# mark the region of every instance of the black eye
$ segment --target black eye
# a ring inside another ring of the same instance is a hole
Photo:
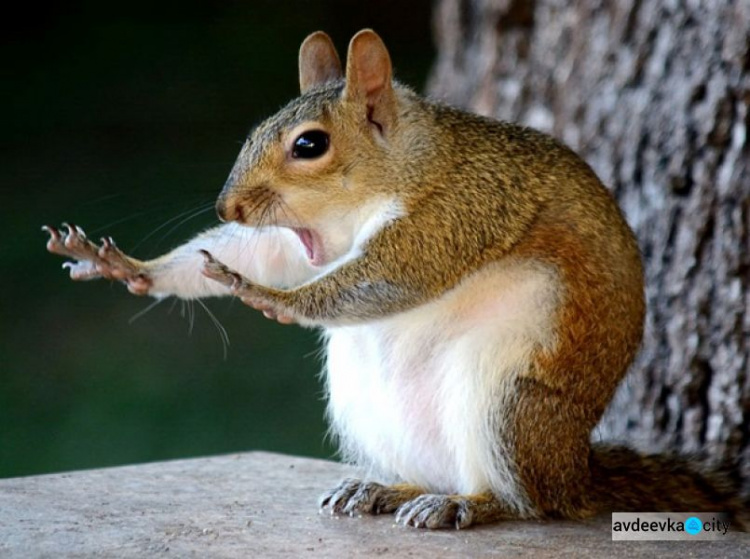
[[[322,156],[328,150],[329,142],[329,137],[327,133],[321,130],[311,130],[301,134],[294,142],[292,153],[292,158],[307,159],[312,159]]]

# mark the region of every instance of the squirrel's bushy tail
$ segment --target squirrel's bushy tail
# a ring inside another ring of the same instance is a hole
[[[642,454],[628,447],[605,444],[593,444],[591,453],[590,463],[595,493],[602,501],[601,508],[615,512],[725,512],[731,516],[733,528],[750,532],[750,506],[740,497],[739,484],[728,474],[718,471],[703,471],[686,459],[670,455]]]

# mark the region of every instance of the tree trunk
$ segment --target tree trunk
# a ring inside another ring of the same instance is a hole
[[[435,20],[439,54],[428,88],[432,95],[480,113],[533,126],[562,139],[585,158],[614,193],[637,234],[646,265],[648,315],[642,352],[597,430],[603,438],[629,440],[642,447],[704,453],[721,462],[738,461],[745,489],[750,481],[750,171],[750,149],[747,138],[750,117],[750,0],[619,0],[615,3],[596,0],[439,0]]]

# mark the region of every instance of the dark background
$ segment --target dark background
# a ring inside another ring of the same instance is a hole
[[[111,234],[122,248],[141,258],[154,257],[216,222],[212,209],[194,216],[194,210],[214,200],[250,127],[297,95],[297,48],[306,34],[321,28],[333,36],[343,58],[349,37],[362,27],[374,27],[389,45],[398,78],[421,90],[433,55],[428,2],[348,2],[340,1],[241,2],[152,4],[124,3],[70,2],[58,7],[21,6],[19,14],[6,19],[2,49],[4,129],[0,167],[1,286],[0,327],[0,477],[255,449],[329,457],[334,451],[324,440],[324,406],[316,332],[271,323],[252,310],[228,299],[206,301],[232,340],[226,358],[218,331],[202,307],[166,301],[130,323],[152,300],[129,296],[123,286],[106,282],[72,283],[60,269],[61,259],[45,252],[41,225],[71,221],[84,227],[92,238]]]

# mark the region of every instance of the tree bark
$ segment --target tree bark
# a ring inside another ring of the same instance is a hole
[[[597,430],[602,438],[628,440],[642,447],[702,453],[719,462],[736,462],[746,491],[750,482],[750,147],[747,136],[750,120],[750,0],[576,0],[438,0],[435,21],[439,54],[427,89],[434,96],[476,112],[533,126],[560,138],[585,158],[615,195],[637,234],[646,265],[648,314],[642,351]]]

